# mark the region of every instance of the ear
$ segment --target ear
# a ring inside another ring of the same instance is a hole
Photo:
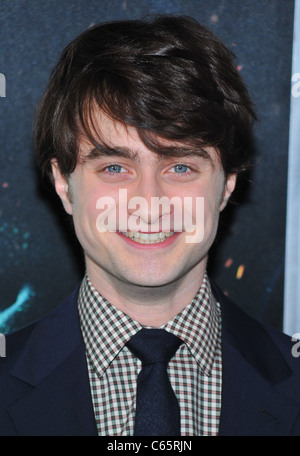
[[[56,159],[53,159],[51,162],[53,178],[56,191],[56,192],[60,198],[65,209],[67,213],[71,215],[72,213],[72,205],[70,201],[69,194],[69,185],[68,181],[64,175],[63,176],[60,170]]]
[[[235,188],[236,184],[237,174],[232,174],[228,176],[226,181],[225,184],[223,195],[220,206],[220,212],[225,208],[231,195]]]

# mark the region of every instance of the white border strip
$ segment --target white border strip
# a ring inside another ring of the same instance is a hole
[[[283,331],[291,336],[300,332],[300,0],[295,0],[294,29],[293,55],[292,66],[292,87],[290,113],[289,152],[288,175],[287,198],[286,241],[285,272],[284,306]]]

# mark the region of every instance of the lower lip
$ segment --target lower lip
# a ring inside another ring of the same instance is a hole
[[[136,248],[144,250],[152,250],[165,248],[173,244],[176,240],[182,233],[183,232],[178,232],[171,236],[167,238],[162,242],[159,242],[151,244],[144,244],[133,241],[133,240],[122,233],[121,232],[117,232],[118,235],[129,245]]]

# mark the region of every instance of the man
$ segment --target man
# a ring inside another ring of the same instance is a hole
[[[219,216],[234,191],[238,174],[247,169],[250,161],[251,129],[255,115],[246,89],[235,66],[232,55],[218,39],[193,19],[163,16],[151,21],[125,21],[92,27],[67,46],[54,70],[38,110],[35,127],[38,165],[51,179],[67,213],[72,216],[76,233],[84,251],[86,275],[75,293],[43,319],[7,337],[7,356],[1,367],[0,434],[5,435],[183,435],[300,435],[300,373],[297,360],[292,357],[289,338],[252,320],[227,299],[209,279],[206,272],[208,253],[216,234]],[[159,359],[162,346],[170,347],[174,340],[175,346],[167,361]],[[141,352],[144,346],[160,360],[146,361]]]

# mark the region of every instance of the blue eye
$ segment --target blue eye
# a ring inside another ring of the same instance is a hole
[[[188,171],[188,167],[187,166],[182,164],[179,164],[174,166],[175,173],[184,173]]]
[[[113,173],[120,173],[122,169],[122,167],[120,165],[114,164],[107,167],[108,172]]]

